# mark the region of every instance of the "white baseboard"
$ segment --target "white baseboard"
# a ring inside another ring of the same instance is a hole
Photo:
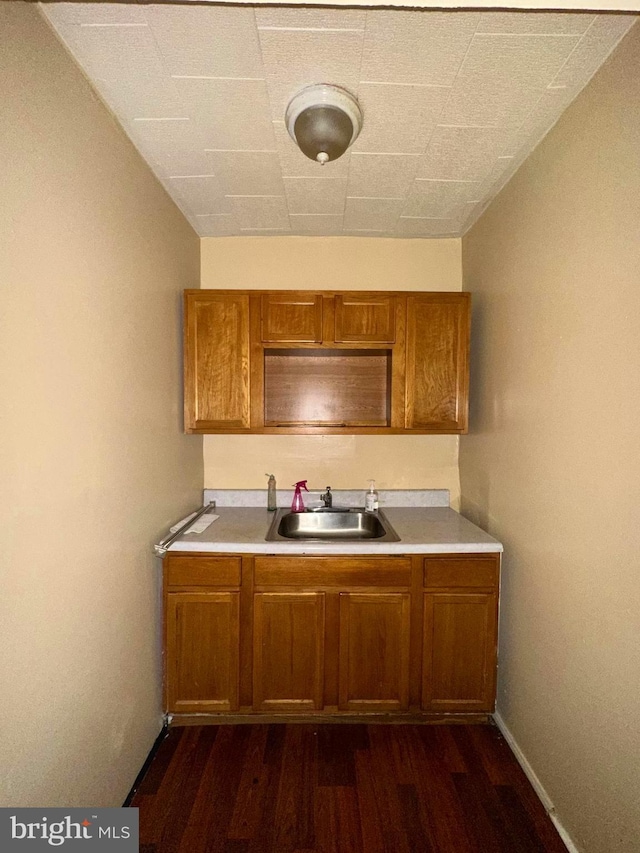
[[[557,816],[554,805],[545,789],[499,713],[495,712],[493,716],[494,721],[509,745],[517,760],[542,803],[569,853],[582,853],[573,841]]]

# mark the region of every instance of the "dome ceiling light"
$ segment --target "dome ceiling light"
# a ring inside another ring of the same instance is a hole
[[[340,157],[357,138],[363,124],[363,115],[357,100],[351,93],[340,87],[328,84],[317,84],[301,90],[289,103],[285,115],[286,126],[291,137],[307,157],[323,165]]]

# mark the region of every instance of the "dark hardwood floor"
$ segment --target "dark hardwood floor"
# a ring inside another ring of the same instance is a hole
[[[498,729],[491,726],[458,726],[335,724],[259,724],[172,728],[158,750],[130,805],[140,808],[140,853],[546,853],[566,853],[565,847]]]

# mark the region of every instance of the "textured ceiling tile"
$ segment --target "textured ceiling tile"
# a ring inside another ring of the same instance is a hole
[[[450,85],[454,80],[480,18],[480,13],[388,10],[369,12],[368,16],[362,60],[361,77],[363,81],[442,85]]]
[[[489,174],[478,188],[474,198],[482,204],[494,197],[504,185],[507,179],[513,175],[521,163],[521,159],[511,156],[503,156],[496,159]]]
[[[457,220],[443,219],[407,218],[400,217],[397,222],[394,232],[395,236],[404,237],[431,238],[429,237],[458,237]]]
[[[162,56],[168,74],[189,75],[203,74],[233,77],[262,77],[262,64],[259,41],[252,9],[247,7],[217,7],[211,5],[200,7],[165,5],[153,5],[148,7],[147,17]]]
[[[154,169],[160,177],[191,177],[204,174],[217,174],[210,155],[203,150],[189,147],[183,149],[177,148],[165,149],[153,156],[149,154],[155,165]]]
[[[91,3],[62,2],[40,4],[41,11],[55,24],[60,23],[81,24],[113,24],[146,23],[145,6],[133,4],[111,3]]]
[[[210,214],[208,215],[201,215],[196,217],[195,227],[200,236],[204,237],[209,236],[232,236],[238,233],[239,225],[231,214]]]
[[[513,130],[518,128],[534,108],[540,97],[542,90],[531,88],[524,89],[505,82],[486,87],[481,84],[471,85],[459,80],[454,88],[440,118],[440,124],[449,125],[469,125],[501,127]]]
[[[342,215],[344,211],[346,179],[342,178],[323,177],[285,178],[284,182],[286,195],[290,214],[309,214]]]
[[[137,24],[122,26],[91,26],[71,24],[62,24],[55,28],[90,78],[94,80],[126,81],[149,75],[158,79],[164,73],[159,53],[150,28],[145,24]]]
[[[404,204],[404,199],[386,198],[347,198],[344,219],[344,226],[346,230],[377,230],[392,231]]]
[[[272,79],[267,81],[267,87],[269,96],[271,111],[271,117],[274,122],[284,122],[287,107],[289,103],[296,94],[309,85],[309,80],[301,78],[293,81],[280,81]],[[336,85],[342,85],[345,89],[344,81],[334,80],[331,82]]]
[[[314,215],[294,214],[290,215],[290,219],[291,229],[293,233],[322,235],[340,235],[343,230],[343,215],[341,213],[334,215]]]
[[[229,198],[233,213],[239,222],[242,229],[250,229],[254,230],[261,229],[277,230],[284,229],[289,230],[289,220],[285,196],[261,197],[235,197]]]
[[[275,142],[269,109],[268,98],[264,81],[207,79],[208,78],[175,79],[187,115],[193,116],[194,124],[205,143],[203,147],[209,148],[247,150],[275,150]]]
[[[501,154],[509,138],[509,134],[504,129],[484,127],[437,126],[434,132],[425,155],[421,158],[416,177],[421,178],[480,181],[485,178],[495,158]]]
[[[471,200],[475,200],[480,186],[479,182],[423,180],[416,180],[406,203],[401,212],[403,216],[412,217],[443,218],[450,219],[458,216],[461,206]]]
[[[482,13],[477,31],[480,34],[495,34],[502,33],[582,35],[588,28],[593,21],[595,16],[591,13],[518,12],[490,12]]]
[[[616,45],[638,16],[535,12],[476,12],[215,5],[78,2],[40,5],[118,120],[196,230],[203,235],[302,233],[431,237],[461,234],[474,222]],[[365,116],[361,137],[342,158],[323,167],[303,156],[286,131],[283,118],[289,100],[301,89],[318,81],[347,87],[359,98]]]
[[[161,181],[166,191],[171,197],[175,204],[182,213],[186,220],[191,226],[195,232],[199,234],[198,218],[190,211],[181,197],[176,194],[172,194],[172,190]]]
[[[458,79],[461,83],[467,81],[474,86],[482,85],[483,87],[507,83],[513,88],[523,86],[535,88],[543,88],[551,82],[578,43],[580,36],[559,36],[503,35],[475,35],[462,65]]]
[[[406,195],[415,177],[421,159],[414,155],[367,154],[354,151],[351,156],[351,162],[349,171],[348,196],[372,197],[377,195],[391,197]]]
[[[486,201],[484,202],[478,202],[474,204],[468,204],[466,207],[466,214],[459,229],[459,233],[463,235],[468,231],[479,218],[487,207],[490,202]]]
[[[260,6],[255,8],[255,17],[258,28],[287,28],[310,29],[343,29],[364,30],[367,11],[358,9],[344,9]]]
[[[232,195],[283,195],[284,191],[278,155],[274,152],[214,151],[204,152],[210,160],[212,169],[219,178],[225,193]]]
[[[231,213],[231,207],[224,195],[218,178],[213,175],[208,176],[172,177],[165,179],[164,183],[172,193],[180,197],[194,216],[213,213]]]
[[[632,25],[638,20],[637,16],[623,15],[599,15],[583,37],[575,50],[553,81],[553,85],[578,86],[582,88],[604,61],[609,54]]]
[[[359,228],[352,228],[350,229],[344,228],[342,234],[345,236],[368,237],[388,238],[395,236],[393,230],[387,229]]]
[[[284,227],[240,227],[238,233],[242,236],[276,236],[291,235],[291,230],[289,226]]]
[[[191,156],[193,152],[202,151],[202,145],[199,149],[194,143],[195,130],[191,121],[187,119],[178,121],[158,121],[136,120],[123,122],[125,129],[131,138],[145,156],[149,156],[157,163],[168,163],[174,158],[182,160]]]
[[[461,233],[466,232],[504,187],[508,183],[524,162],[526,155],[517,157],[499,158],[495,165],[493,175],[483,183],[477,195],[478,202],[472,211],[461,227]]]
[[[333,177],[345,176],[348,174],[351,155],[349,151],[339,159],[328,163],[323,166],[302,154],[300,150],[290,137],[283,122],[273,122],[273,128],[282,169],[283,177],[316,177],[320,176]]]
[[[544,91],[534,108],[500,154],[504,156],[512,156],[523,150],[530,152],[555,123],[562,113],[575,97],[576,89],[552,88]]]
[[[422,86],[387,85],[362,83],[359,89],[359,99],[364,117],[362,130],[353,147],[355,151],[386,153],[420,154],[424,151],[450,92],[449,88]]]
[[[176,87],[174,81],[164,76],[155,76],[148,74],[130,79],[115,81],[111,80],[97,81],[96,87],[107,103],[118,116],[128,119],[145,118],[149,119],[172,118],[183,118],[187,117]]]
[[[351,90],[358,84],[362,41],[363,37],[362,32],[273,30],[260,30],[259,34],[265,73],[270,81],[303,81],[305,85],[321,82],[341,83]]]
[[[271,80],[267,81],[267,86],[270,103],[272,120],[275,122],[284,122],[287,107],[292,98],[300,91],[308,85],[308,81],[300,79],[299,81],[279,81]]]

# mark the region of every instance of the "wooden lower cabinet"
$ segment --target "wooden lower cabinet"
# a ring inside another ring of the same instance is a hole
[[[406,593],[341,593],[339,601],[339,709],[352,711],[407,711],[409,704],[409,682],[410,594]]]
[[[253,651],[253,709],[262,712],[285,711],[296,712],[322,709],[324,680],[324,593],[257,593],[254,598]]]
[[[438,592],[424,594],[423,692],[422,707],[430,711],[492,711],[494,706],[497,609],[497,595],[493,593]]]
[[[165,559],[165,707],[170,714],[318,714],[399,713],[422,714],[441,719],[449,715],[485,716],[493,711],[496,685],[499,554],[349,557],[267,556],[219,557],[171,554]]]
[[[167,710],[172,713],[230,712],[238,709],[239,661],[239,592],[216,592],[170,592],[166,598],[166,659],[165,681]]]

